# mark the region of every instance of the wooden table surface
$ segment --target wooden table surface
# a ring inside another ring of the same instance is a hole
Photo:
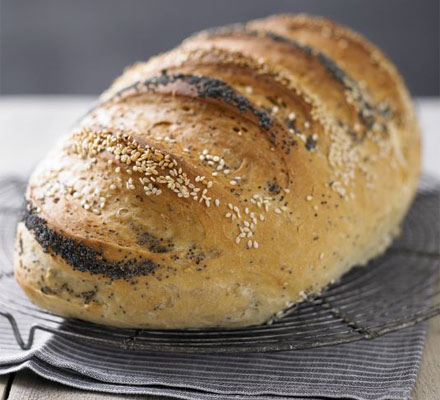
[[[92,97],[32,97],[8,96],[0,98],[0,170],[0,174],[28,174],[36,163],[46,152],[57,138],[68,130],[75,120],[85,112],[92,103]],[[27,370],[0,377],[0,400],[61,400],[122,399],[126,400],[137,399],[151,399],[160,397],[129,395],[116,395],[88,392],[68,387],[46,380]],[[440,316],[430,320],[424,353],[416,384],[411,395],[413,400],[433,400],[440,399]],[[416,100],[424,141],[424,170],[440,177],[440,159],[438,155],[440,148],[440,98],[426,98]],[[17,144],[25,154],[17,160],[14,153],[8,150]]]

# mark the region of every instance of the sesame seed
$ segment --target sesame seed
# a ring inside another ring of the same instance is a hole
[[[248,240],[247,246],[249,247],[247,248],[252,248],[253,244],[253,241],[252,240]]]
[[[217,197],[217,199],[215,199],[215,204],[218,208],[220,205],[220,201]]]
[[[321,261],[324,257],[324,253],[322,251],[319,256],[319,258]]]
[[[282,210],[281,212],[280,208],[275,208],[274,211],[275,213],[280,214],[281,214]]]
[[[115,161],[119,161],[125,165],[118,166],[114,169],[115,173],[119,173],[123,170],[130,176],[135,172],[143,174],[139,180],[147,196],[152,194],[161,195],[163,191],[157,187],[146,183],[166,184],[177,196],[186,198],[190,197],[188,186],[193,194],[201,189],[195,187],[180,166],[177,170],[178,165],[176,160],[171,159],[169,154],[165,155],[159,150],[147,145],[142,146],[129,135],[105,131],[93,131],[87,128],[83,128],[73,134],[75,145],[74,149],[84,158],[89,155],[90,159],[89,166],[99,160],[95,157],[101,152],[106,151],[114,156]],[[90,196],[90,203],[83,208],[93,211],[91,204],[101,208],[105,205],[105,201],[94,199],[95,194],[85,192],[81,195]],[[208,187],[203,191],[203,198],[205,206],[210,207],[210,199],[207,195],[207,191],[214,183],[200,176],[199,180]],[[130,177],[124,186],[129,190],[135,190],[134,180]],[[174,144],[175,140],[167,135],[163,140]],[[114,191],[117,187],[116,183],[110,183],[109,188]],[[113,165],[114,160],[105,160],[109,165]],[[163,174],[159,170],[169,170]],[[194,199],[199,197],[192,194]],[[73,196],[76,191],[71,191]],[[96,196],[101,197],[96,191]],[[205,155],[208,156],[206,148]],[[50,190],[47,195],[51,195]],[[80,197],[80,193],[75,196]]]
[[[232,185],[236,185],[237,183],[238,182],[234,180],[230,180],[230,184]]]
[[[259,245],[257,241],[254,241],[253,243],[253,247],[256,249],[258,249]]]
[[[311,195],[307,195],[306,198],[307,201],[312,201],[313,200],[313,196]]]

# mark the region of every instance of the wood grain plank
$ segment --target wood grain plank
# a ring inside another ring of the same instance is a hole
[[[167,398],[154,396],[132,395],[104,394],[106,393],[89,392],[78,389],[65,386],[42,378],[28,370],[24,370],[17,373],[13,382],[9,396],[7,400],[95,400],[165,400]]]
[[[422,360],[416,383],[412,392],[412,400],[421,400],[440,399],[440,316],[437,316],[429,321],[425,347]],[[437,281],[436,290],[440,290],[440,276]]]
[[[13,378],[13,374],[9,374],[7,375],[1,375],[0,378],[0,400],[5,400],[8,398],[8,394],[10,386],[11,381]]]
[[[425,348],[419,373],[412,395],[413,400],[417,400],[440,399],[440,317],[436,317],[429,322],[429,326]]]

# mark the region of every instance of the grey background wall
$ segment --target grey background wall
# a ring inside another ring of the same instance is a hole
[[[380,46],[397,64],[414,95],[439,95],[439,0],[0,0],[0,94],[44,93],[96,94],[102,91],[122,70],[124,66],[175,46],[185,37],[193,32],[207,27],[243,21],[273,13],[288,12],[307,12],[331,17],[358,30]]]

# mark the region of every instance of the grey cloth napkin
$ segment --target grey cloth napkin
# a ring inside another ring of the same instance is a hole
[[[176,355],[135,353],[93,346],[59,337],[53,338],[29,360],[19,365],[6,365],[0,368],[1,374],[27,367],[47,378],[72,386],[89,390],[121,393],[162,395],[191,400],[220,399],[317,398],[376,399],[407,399],[416,378],[424,342],[426,324],[422,323],[412,328],[384,336],[378,339],[315,349],[290,352],[250,354],[237,356],[225,355]]]
[[[192,355],[129,351],[95,345],[56,335],[40,332],[32,350],[24,351],[17,346],[6,318],[0,318],[0,374],[29,368],[38,374],[52,380],[72,386],[89,390],[117,393],[146,394],[186,399],[267,399],[271,398],[322,399],[330,398],[367,400],[388,399],[408,399],[416,378],[423,350],[426,327],[424,323],[371,340],[361,340],[356,342],[312,349],[284,352],[231,355],[208,354]],[[427,251],[438,254],[439,215],[432,215],[424,223],[429,224],[427,231],[435,240],[413,241],[413,235],[420,235],[424,232],[407,232],[394,245],[401,248],[417,242],[416,251]],[[440,192],[433,189],[433,181],[423,181],[417,201],[423,208],[438,209]],[[20,316],[18,321],[21,328],[26,328],[27,316]],[[404,258],[400,257],[396,262],[401,263]]]

